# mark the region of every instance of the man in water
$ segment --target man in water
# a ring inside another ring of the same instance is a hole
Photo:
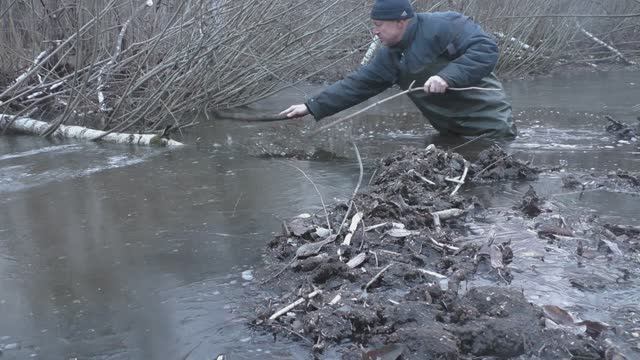
[[[465,136],[487,136],[512,138],[516,137],[516,129],[512,119],[511,108],[501,84],[492,72],[498,60],[499,52],[495,41],[468,17],[455,12],[415,13],[409,0],[375,0],[371,13],[374,27],[373,32],[384,46],[379,49],[373,60],[342,80],[335,83],[303,104],[293,105],[281,113],[293,118],[312,114],[316,121],[353,106],[381,92],[397,83],[404,91],[413,83],[415,87],[423,87],[423,91],[412,91],[408,95],[421,112],[440,133]]]

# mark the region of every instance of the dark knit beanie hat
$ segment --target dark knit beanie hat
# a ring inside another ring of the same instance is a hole
[[[376,20],[399,20],[412,18],[414,15],[414,11],[409,1],[410,0],[375,0],[371,13],[371,19]]]

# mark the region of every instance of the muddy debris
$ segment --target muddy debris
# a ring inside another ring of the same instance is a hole
[[[568,353],[575,358],[602,359],[607,348],[596,338],[562,328],[549,328],[546,324],[543,309],[528,302],[520,290],[507,287],[513,277],[509,268],[514,256],[509,240],[497,242],[494,231],[471,242],[458,243],[483,210],[474,197],[464,195],[462,187],[465,183],[535,178],[541,170],[513,158],[497,146],[482,153],[477,162],[471,163],[458,154],[445,152],[432,145],[424,149],[402,149],[382,159],[367,191],[356,194],[349,204],[335,205],[318,214],[295,217],[283,226],[284,232],[270,241],[265,259],[271,272],[262,274],[263,296],[255,299],[257,303],[252,325],[257,329],[307,343],[315,358],[321,359],[328,350],[344,359],[445,359],[490,358],[551,359],[566,357]],[[467,281],[478,277],[494,285],[469,288]]]
[[[524,195],[520,205],[519,204],[518,209],[526,215],[531,218],[535,218],[543,212],[542,205],[543,201],[538,195],[533,187],[530,185],[528,191]]]
[[[637,141],[640,133],[640,119],[636,126],[630,126],[626,124],[616,120],[610,116],[604,116],[610,123],[605,127],[606,132],[614,136],[617,140],[632,141]]]
[[[563,187],[569,190],[580,191],[580,193],[588,191],[600,190],[622,192],[640,192],[640,172],[619,169],[602,175],[598,174],[584,174],[580,175],[576,174],[567,175],[562,178]]]
[[[493,145],[492,147],[483,151],[478,155],[478,159],[473,165],[471,173],[473,182],[487,182],[509,180],[533,180],[537,179],[538,175],[543,169],[531,166],[529,163],[515,158],[513,154],[508,154],[499,145]]]

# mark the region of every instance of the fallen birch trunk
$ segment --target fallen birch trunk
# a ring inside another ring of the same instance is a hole
[[[159,135],[146,134],[110,133],[100,140],[111,143],[139,145],[169,147],[182,146],[183,144],[174,140],[168,139]],[[39,136],[45,132],[49,127],[49,123],[29,118],[20,117],[16,118],[16,116],[0,114],[0,128],[5,128],[22,133]],[[91,141],[105,133],[105,131],[90,129],[85,127],[60,125],[56,131],[51,134],[52,137],[67,139],[72,139],[87,140]]]
[[[615,55],[628,65],[635,65],[636,63],[626,58],[620,51],[609,44],[600,39],[585,29],[580,23],[576,22],[576,25],[579,31],[596,43],[606,48]]]

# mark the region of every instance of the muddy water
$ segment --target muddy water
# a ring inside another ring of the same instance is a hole
[[[253,296],[251,271],[260,267],[262,247],[280,228],[280,220],[300,213],[321,211],[320,197],[301,171],[312,178],[327,204],[348,198],[357,182],[358,170],[349,140],[357,143],[366,166],[365,182],[374,170],[373,159],[403,146],[421,146],[432,142],[447,149],[462,144],[460,140],[437,137],[407,100],[399,99],[354,120],[311,138],[306,137],[314,127],[311,120],[287,123],[253,124],[225,121],[207,123],[185,135],[185,142],[198,145],[175,151],[89,144],[59,143],[28,137],[0,137],[0,346],[6,359],[213,359],[219,353],[231,354],[233,359],[274,358],[309,358],[299,344],[254,333],[245,326],[247,310],[243,299]],[[640,169],[638,145],[619,143],[606,136],[600,114],[606,113],[632,124],[631,107],[639,101],[640,73],[620,72],[507,83],[516,111],[521,136],[507,147],[537,165],[565,165],[568,172],[603,174],[613,169]],[[623,286],[613,285],[622,268],[633,265],[598,259],[581,265],[572,260],[573,245],[549,246],[534,235],[535,222],[514,216],[512,221],[495,223],[489,215],[464,241],[477,240],[493,227],[501,239],[513,241],[515,275],[514,286],[522,288],[532,302],[564,306],[586,319],[625,323],[637,312],[638,284],[634,278]],[[640,217],[637,195],[599,191],[577,194],[561,189],[560,173],[545,174],[532,185],[577,228],[589,213],[623,223],[636,223]],[[510,183],[469,189],[495,214],[509,213],[530,183]],[[276,111],[314,89],[307,88],[281,94],[255,106],[262,111]],[[605,290],[587,293],[572,287],[567,279],[593,273],[605,279]],[[321,148],[338,156],[330,160],[298,160],[285,157],[300,148],[309,153]],[[468,158],[489,144],[479,141],[459,149]],[[284,158],[260,158],[262,153],[285,154]]]

